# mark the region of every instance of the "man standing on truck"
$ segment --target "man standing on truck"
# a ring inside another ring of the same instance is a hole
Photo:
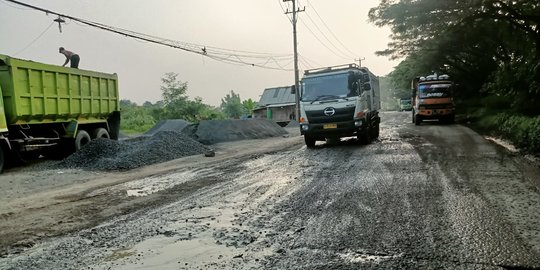
[[[69,51],[62,47],[59,48],[59,53],[60,53],[66,56],[66,60],[64,64],[61,66],[65,66],[68,62],[71,62],[70,67],[73,68],[77,68],[78,70],[78,67],[80,59],[79,55],[74,53],[74,52]]]

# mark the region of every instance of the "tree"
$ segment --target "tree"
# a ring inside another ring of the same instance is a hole
[[[193,112],[189,112],[186,110],[188,105],[188,97],[186,94],[188,86],[187,82],[183,82],[178,79],[178,74],[170,72],[165,74],[163,78],[161,79],[162,83],[161,90],[162,91],[163,103],[162,118],[169,119],[182,119],[189,120]]]
[[[139,106],[135,103],[129,100],[124,99],[120,101],[121,115],[121,128],[123,132],[130,133],[142,133],[146,131],[150,128],[156,123],[156,119],[152,115],[150,109],[143,106]]]
[[[162,93],[163,100],[166,106],[169,104],[184,101],[188,98],[186,94],[188,86],[187,82],[183,82],[177,79],[179,74],[171,72],[165,74],[163,78],[161,79],[162,83],[161,89]]]
[[[187,82],[183,82],[178,79],[178,74],[174,73],[166,73],[162,79],[162,84],[161,88],[162,94],[164,100],[156,102],[156,104],[152,106],[152,115],[159,115],[159,119],[183,119],[190,122],[196,123],[202,120],[219,119],[224,118],[223,114],[213,107],[203,103],[200,97],[190,100],[186,93],[188,88]]]
[[[235,93],[232,89],[229,94],[228,94],[223,98],[221,100],[221,106],[220,106],[225,115],[229,118],[238,119],[241,115],[242,117],[243,110],[243,106],[241,100],[240,95]]]
[[[258,103],[254,101],[250,98],[246,100],[245,99],[242,103],[243,107],[243,113],[246,115],[250,116],[253,114],[253,110],[256,108],[257,104]]]
[[[378,7],[369,10],[370,20],[379,26],[391,26],[393,41],[388,44],[388,48],[377,53],[395,58],[406,57],[390,75],[395,86],[403,87],[410,83],[411,79],[420,75],[426,75],[432,72],[447,73],[457,80],[460,86],[456,95],[463,100],[483,99],[498,96],[510,101],[513,109],[524,113],[535,114],[540,113],[540,6],[533,1],[521,0],[450,0],[446,1],[430,0],[382,0]]]
[[[126,108],[137,106],[137,104],[136,103],[131,101],[132,100],[125,99],[123,99],[119,101],[119,104],[121,109]]]

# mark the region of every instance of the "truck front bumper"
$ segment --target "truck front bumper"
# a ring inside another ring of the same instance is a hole
[[[455,113],[453,109],[429,109],[427,110],[419,110],[417,113],[418,115],[422,117],[422,119],[438,119],[442,117],[452,116]]]
[[[329,123],[325,123],[309,124],[301,123],[300,126],[301,135],[305,135],[312,136],[317,138],[336,137],[343,137],[354,136],[362,132],[366,129],[366,125],[365,120],[361,120],[349,121],[345,122]]]

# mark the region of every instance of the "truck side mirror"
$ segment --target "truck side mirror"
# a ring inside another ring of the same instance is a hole
[[[362,86],[362,90],[367,91],[371,90],[371,86],[370,83],[364,83]]]
[[[362,73],[361,81],[365,83],[370,81],[370,79],[369,74],[365,73],[363,75]]]
[[[360,91],[359,86],[359,82],[355,81],[351,83],[350,88],[350,92],[354,94],[354,95],[358,95]]]
[[[290,93],[292,94],[296,94],[296,87],[297,86],[293,85],[292,84]]]

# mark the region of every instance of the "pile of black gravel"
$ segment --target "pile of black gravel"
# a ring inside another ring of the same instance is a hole
[[[289,133],[275,122],[265,119],[250,119],[248,120],[211,120],[201,121],[193,132],[192,136],[198,141],[207,145],[224,142],[243,140],[264,139],[262,138],[280,137]],[[187,132],[188,128],[183,131]]]
[[[77,152],[68,157],[58,164],[57,166],[61,168],[79,168],[93,170],[128,170],[151,164],[163,162],[187,156],[207,153],[210,149],[186,135],[177,131],[161,131],[152,136],[144,136],[133,139],[122,141],[117,141],[105,139],[97,139],[92,141]]]
[[[146,132],[145,131],[144,135],[153,135],[161,131],[181,131],[188,126],[192,124],[191,123],[187,121],[180,119],[169,119],[167,120],[162,120],[156,124],[156,125]]]
[[[295,121],[297,120],[293,120],[289,122],[285,127],[287,128],[294,127],[298,127],[300,126],[299,122]]]

